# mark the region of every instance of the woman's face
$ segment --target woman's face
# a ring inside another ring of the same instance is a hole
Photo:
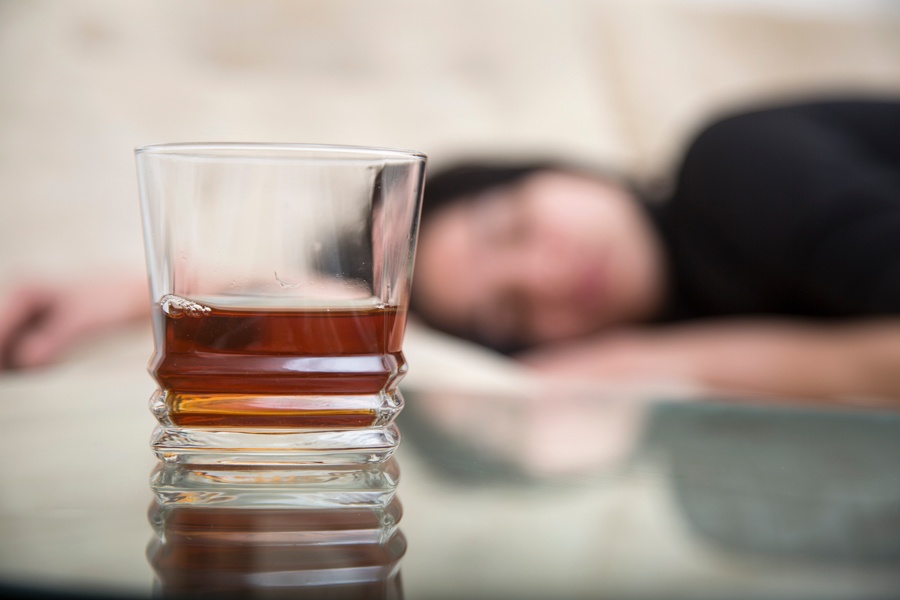
[[[659,241],[643,211],[625,189],[600,179],[566,172],[541,171],[513,185],[497,188],[438,210],[422,229],[417,257],[415,288],[418,303],[434,322],[455,331],[470,332],[478,338],[495,345],[537,344],[585,335],[610,325],[638,321],[654,315],[663,296],[663,266]]]

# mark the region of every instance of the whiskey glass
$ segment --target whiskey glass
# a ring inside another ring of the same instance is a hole
[[[155,351],[148,369],[159,385],[149,404],[158,422],[150,445],[162,461],[197,464],[350,464],[388,460],[400,439],[393,420],[404,404],[397,385],[407,368],[402,349],[426,160],[422,153],[384,149],[317,145],[208,143],[151,145],[137,148],[136,157],[153,317]]]

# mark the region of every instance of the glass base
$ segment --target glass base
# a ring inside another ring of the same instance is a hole
[[[301,466],[293,465],[200,465],[169,463],[160,463],[151,475],[150,484],[159,505],[175,505],[235,507],[262,507],[384,509],[394,500],[394,493],[399,481],[399,469],[395,458],[391,458],[383,463],[354,465]]]
[[[158,458],[167,463],[213,465],[348,465],[368,463],[381,463],[390,458],[400,441],[400,434],[395,424],[384,427],[376,427],[340,430],[296,430],[250,429],[230,430],[194,429],[160,425],[154,430],[151,440],[151,447]]]
[[[188,395],[157,390],[150,399],[150,408],[159,423],[151,438],[151,447],[156,456],[165,463],[201,465],[294,465],[299,466],[379,464],[389,459],[400,442],[400,435],[393,420],[403,407],[403,398],[399,391],[357,395],[197,395]]]

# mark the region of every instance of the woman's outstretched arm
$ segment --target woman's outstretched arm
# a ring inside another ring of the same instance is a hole
[[[542,373],[603,380],[669,380],[691,382],[713,390],[824,398],[878,397],[900,399],[900,318],[877,319],[827,323],[797,320],[755,319],[699,322],[674,326],[624,330],[557,346],[535,350],[520,357],[526,363]]]
[[[98,272],[90,277],[75,281],[54,281],[47,279],[36,281],[21,281],[12,285],[5,297],[0,297],[0,370],[42,366],[56,361],[71,348],[92,335],[149,317],[149,299],[146,276],[142,273],[106,273]]]

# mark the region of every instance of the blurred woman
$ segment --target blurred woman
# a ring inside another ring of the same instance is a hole
[[[463,166],[428,180],[413,298],[416,311],[431,325],[511,353],[544,372],[598,378],[644,377],[688,379],[713,387],[789,394],[838,396],[867,394],[900,396],[900,105],[884,102],[816,103],[764,110],[723,119],[699,134],[684,157],[672,195],[655,204],[640,201],[631,189],[606,177],[548,164],[509,167]]]

